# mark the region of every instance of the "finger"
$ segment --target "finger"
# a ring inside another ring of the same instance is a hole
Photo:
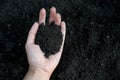
[[[66,24],[63,20],[61,23],[61,31],[63,35],[63,40],[65,38],[66,32]]]
[[[56,25],[59,25],[60,27],[61,20],[61,16],[58,12],[55,17],[55,21],[54,19]]]
[[[44,8],[40,10],[39,17],[39,24],[45,23],[43,24],[45,25],[46,14],[46,10]]]
[[[29,32],[27,40],[27,43],[33,43],[34,44],[35,35],[36,35],[39,25],[37,22],[35,22]]]
[[[61,31],[63,35],[63,40],[59,53],[58,53],[55,55],[59,60],[61,57],[64,45],[65,38],[66,34],[66,25],[64,21],[62,21],[61,24]]]
[[[55,18],[56,14],[56,8],[54,7],[53,6],[50,10],[50,14],[49,23],[53,22]]]

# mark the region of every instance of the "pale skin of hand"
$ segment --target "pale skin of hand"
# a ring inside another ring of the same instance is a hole
[[[63,40],[60,51],[54,55],[49,56],[49,58],[46,58],[44,55],[44,54],[40,48],[39,45],[34,44],[35,37],[37,32],[37,30],[40,24],[44,23],[45,26],[46,12],[46,10],[44,8],[40,10],[39,17],[39,22],[35,22],[29,32],[27,40],[25,47],[27,55],[29,66],[28,72],[25,77],[24,80],[49,80],[51,75],[52,75],[52,73],[57,66],[60,60],[62,54],[64,43],[66,31],[66,25],[64,21],[61,21],[61,15],[58,13],[56,13],[56,8],[54,7],[53,6],[50,10],[50,14],[49,23],[54,22],[61,27],[61,31],[63,35]]]

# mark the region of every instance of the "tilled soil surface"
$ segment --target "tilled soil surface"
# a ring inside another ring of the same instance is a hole
[[[49,13],[49,11],[50,7],[55,6],[62,16],[62,19],[66,22],[67,26],[67,31],[65,44],[62,57],[60,62],[58,66],[54,72],[51,78],[51,80],[120,80],[120,0],[0,0],[0,80],[22,80],[22,79],[27,71],[28,66],[27,59],[24,47],[27,37],[28,32],[34,22],[38,20],[39,9],[43,8],[43,7],[47,9],[47,13]],[[48,15],[47,18],[48,20]]]

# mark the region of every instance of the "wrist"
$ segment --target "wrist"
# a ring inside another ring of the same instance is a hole
[[[24,79],[25,80],[49,80],[51,75],[46,71],[42,69],[36,67],[30,66],[26,75]]]

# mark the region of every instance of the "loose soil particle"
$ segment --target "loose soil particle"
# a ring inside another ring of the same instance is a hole
[[[53,21],[50,25],[45,25],[44,27],[44,24],[41,24],[39,27],[36,35],[35,44],[38,44],[43,52],[44,52],[46,57],[48,57],[52,54],[54,54],[58,52],[59,51],[62,44],[63,36],[62,35],[60,26],[56,25]]]

